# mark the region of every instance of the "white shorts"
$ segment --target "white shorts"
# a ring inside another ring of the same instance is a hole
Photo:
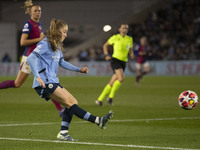
[[[20,71],[25,72],[23,73],[30,74],[31,72],[31,70],[29,66],[27,61],[27,57],[25,56],[23,56],[22,59],[20,66]]]
[[[136,63],[136,69],[138,69],[138,70],[143,68],[144,66],[144,68],[149,67],[150,67],[150,64],[147,62],[146,62],[142,64],[140,63]]]

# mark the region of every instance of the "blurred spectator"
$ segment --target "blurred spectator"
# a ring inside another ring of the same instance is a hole
[[[90,60],[94,61],[96,57],[95,49],[96,48],[92,47],[90,48],[89,49],[89,60],[92,61]]]
[[[167,60],[174,60],[175,59],[174,56],[175,52],[175,48],[173,44],[171,43],[169,47],[168,52],[165,58]]]
[[[157,11],[153,11],[148,14],[143,22],[130,24],[129,27],[129,35],[133,37],[134,44],[139,42],[139,37],[146,36],[149,43],[149,60],[189,60],[187,59],[194,60],[200,58],[200,0],[175,0],[170,4],[169,4]],[[99,56],[103,54],[102,50],[95,46],[93,50],[94,50],[96,54],[96,59],[94,60],[99,60]]]
[[[100,47],[101,46],[96,46],[95,49],[96,56],[95,60],[98,61],[104,61],[105,59],[105,54],[104,56],[102,46]]]
[[[79,54],[79,61],[88,61],[89,59],[89,54],[88,50],[81,50]]]
[[[199,53],[200,45],[200,0],[193,0],[189,1],[185,0],[174,0],[173,3],[158,11],[149,13],[144,22],[140,24],[134,24],[130,25],[131,30],[134,41],[138,40],[141,35],[146,35],[148,39],[151,53],[148,60],[181,60],[194,59],[198,59],[200,55]]]
[[[5,54],[2,59],[3,64],[4,63],[8,63],[11,62],[11,59],[9,55],[7,54],[9,53],[5,53]]]

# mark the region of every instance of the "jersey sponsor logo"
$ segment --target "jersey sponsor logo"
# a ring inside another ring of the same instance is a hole
[[[59,61],[60,57],[61,56],[55,55],[51,57],[55,60],[53,61]]]
[[[53,61],[59,61],[60,60],[60,56],[58,51],[57,51],[54,53],[55,55],[51,57],[55,60]]]

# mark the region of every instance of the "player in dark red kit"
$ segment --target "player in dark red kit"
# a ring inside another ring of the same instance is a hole
[[[41,7],[38,5],[33,5],[32,1],[31,0],[27,0],[25,3],[26,12],[24,13],[30,15],[30,19],[26,22],[22,31],[21,39],[20,42],[21,46],[25,46],[25,51],[24,51],[21,63],[19,72],[16,79],[14,80],[8,80],[0,83],[0,89],[13,88],[17,88],[21,87],[31,72],[31,70],[27,62],[27,58],[32,52],[35,48],[38,42],[39,42],[45,37],[44,32],[42,28],[42,26],[40,22],[41,14]],[[59,112],[59,113],[61,117],[63,110],[64,112],[64,108],[62,108],[60,104],[55,101],[52,100]]]
[[[134,52],[134,53],[136,57],[136,67],[137,73],[136,80],[135,84],[138,85],[140,80],[143,76],[149,72],[150,72],[150,66],[147,60],[148,53],[147,38],[144,36],[140,38],[140,44],[138,45],[136,45]],[[144,72],[143,70],[144,67]]]

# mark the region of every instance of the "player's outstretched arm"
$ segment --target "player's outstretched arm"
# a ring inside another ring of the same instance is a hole
[[[66,61],[62,58],[61,58],[59,62],[59,65],[63,68],[67,70],[76,71],[76,72],[80,72],[80,68],[76,66],[75,66],[70,63]]]
[[[75,66],[70,63],[66,61],[62,58],[59,63],[60,66],[65,69],[78,72],[85,73],[87,74],[88,72],[88,68],[86,67],[80,68],[76,66]]]

